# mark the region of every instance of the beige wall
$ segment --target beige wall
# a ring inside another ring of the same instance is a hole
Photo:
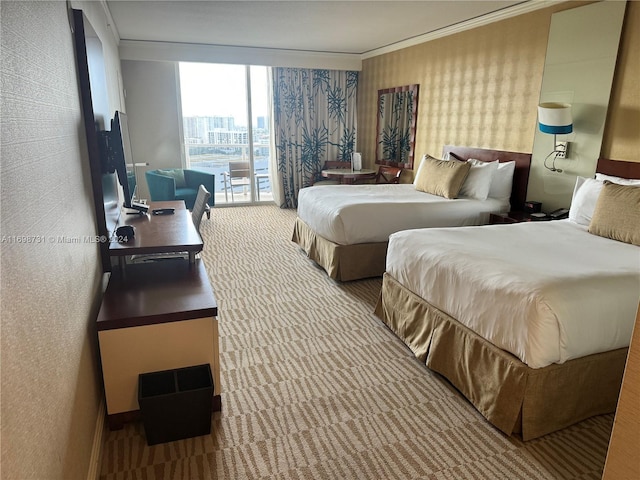
[[[3,479],[83,479],[87,477],[100,402],[102,398],[94,322],[99,302],[102,275],[98,247],[95,243],[65,243],[56,239],[60,236],[75,237],[97,235],[72,33],[66,2],[13,2],[1,1],[1,118],[2,122],[1,173],[1,306],[2,326],[1,349],[1,474]],[[105,59],[112,69],[118,62],[115,41],[108,43],[104,37]],[[99,2],[85,4],[90,17],[100,13]],[[118,75],[107,71],[111,92],[120,90],[112,81]],[[106,22],[101,19],[93,25],[104,36]],[[17,238],[35,240],[31,243],[16,243]]]
[[[439,156],[443,145],[451,144],[527,152],[532,151],[537,119],[536,109],[540,93],[550,22],[552,13],[582,5],[586,2],[565,2],[548,8],[365,60],[360,80],[358,106],[358,146],[368,167],[375,161],[375,113],[378,89],[414,83],[420,84],[416,145],[417,161],[424,152]],[[640,102],[638,95],[638,60],[630,53],[639,51],[640,4],[630,1],[621,43],[621,55],[614,84],[609,114],[610,124],[606,129],[603,153],[617,159],[640,161],[640,139],[637,133]],[[411,181],[412,173],[403,177],[403,181]]]

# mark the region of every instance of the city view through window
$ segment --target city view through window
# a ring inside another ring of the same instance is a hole
[[[267,67],[218,64],[179,63],[184,138],[187,167],[215,173],[215,204],[245,203],[255,201],[267,201],[272,199],[269,171],[270,141],[269,118],[270,93]]]

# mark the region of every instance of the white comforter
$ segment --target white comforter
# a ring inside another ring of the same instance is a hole
[[[391,236],[388,249],[386,271],[408,289],[459,321],[495,345],[510,352],[532,368],[538,368],[591,354],[628,346],[640,297],[640,247],[599,237],[588,233],[584,227],[567,220],[451,229],[428,229],[400,232]]]
[[[488,222],[489,213],[507,211],[510,204],[494,199],[488,199],[483,201],[472,199],[449,199],[417,191],[412,184],[394,185],[342,185],[309,187],[299,191],[297,216],[322,237],[335,243],[344,245],[387,241],[390,234],[403,230],[430,227],[449,227],[471,225],[481,225]]]

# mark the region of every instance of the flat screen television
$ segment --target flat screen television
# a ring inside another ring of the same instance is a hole
[[[124,207],[130,209],[143,213],[148,212],[148,206],[133,201],[136,189],[136,180],[134,168],[134,163],[130,141],[126,114],[117,110],[111,123],[111,130],[108,135],[108,155],[109,170],[115,169],[119,182],[122,187],[124,196]]]

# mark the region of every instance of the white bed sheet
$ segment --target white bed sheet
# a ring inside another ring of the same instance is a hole
[[[391,233],[409,229],[433,227],[449,227],[487,224],[490,212],[506,212],[510,203],[490,198],[484,201],[473,199],[448,199],[415,190],[412,184],[392,184],[390,185],[343,185],[307,187],[299,191],[297,216],[322,237],[335,243],[345,245],[387,241]]]
[[[408,289],[459,321],[495,345],[510,352],[533,369],[591,354],[629,346],[640,295],[640,247],[588,234],[587,228],[567,220],[548,222],[531,222],[512,225],[496,225],[455,229],[431,229],[400,232],[391,236],[387,254],[386,271]]]

